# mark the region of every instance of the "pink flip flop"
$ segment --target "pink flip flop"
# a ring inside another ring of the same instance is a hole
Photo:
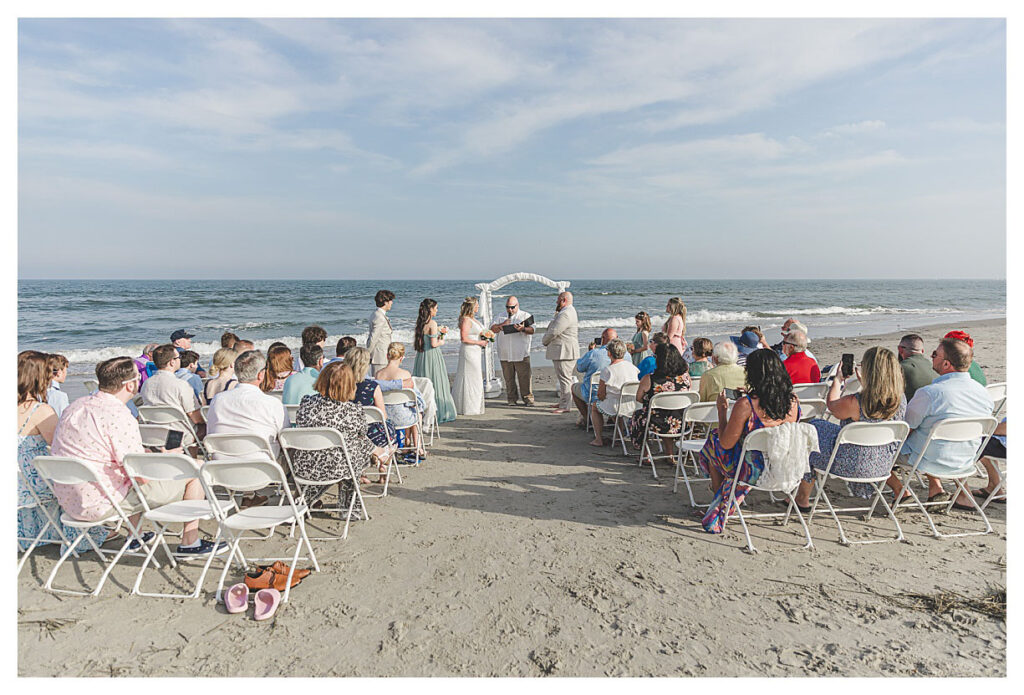
[[[243,583],[239,583],[230,587],[228,591],[224,596],[224,602],[226,610],[232,614],[245,612],[248,606],[249,590],[247,586]]]
[[[274,615],[281,601],[281,595],[279,591],[275,589],[261,589],[256,594],[254,603],[255,607],[254,617],[257,621],[269,619]]]

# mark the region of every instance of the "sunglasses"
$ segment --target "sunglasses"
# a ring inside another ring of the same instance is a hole
[[[517,308],[517,305],[506,305],[506,309],[511,310],[513,310]]]
[[[931,355],[931,358],[934,359],[939,356],[937,351],[938,350],[934,351],[933,351]],[[947,361],[945,357],[942,358],[944,359],[942,360]]]

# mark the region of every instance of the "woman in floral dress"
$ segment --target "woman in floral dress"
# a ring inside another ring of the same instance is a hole
[[[659,344],[655,350],[656,368],[653,374],[645,376],[640,382],[637,393],[637,401],[642,404],[632,415],[629,425],[629,432],[633,446],[639,449],[643,447],[643,442],[651,398],[658,393],[690,390],[691,384],[687,363],[673,344]],[[657,409],[651,415],[649,432],[661,434],[677,434],[681,431],[683,422],[683,410],[670,411]],[[673,440],[667,440],[668,454],[673,455]]]

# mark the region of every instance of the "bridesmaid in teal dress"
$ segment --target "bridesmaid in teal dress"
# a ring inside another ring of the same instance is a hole
[[[451,392],[446,368],[440,348],[444,343],[447,327],[439,328],[434,318],[437,313],[437,301],[427,298],[421,302],[415,331],[414,346],[416,354],[412,372],[413,376],[429,378],[433,385],[437,410],[438,423],[453,422],[456,418],[456,408]]]

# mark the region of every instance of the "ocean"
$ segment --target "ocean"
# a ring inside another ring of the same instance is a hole
[[[330,333],[325,352],[332,357],[337,339],[348,334],[364,345],[375,292],[386,287],[398,296],[390,315],[396,339],[407,343],[407,367],[411,367],[413,333],[419,302],[426,296],[439,302],[438,321],[454,329],[460,304],[466,296],[479,296],[475,282],[490,282],[493,278],[453,281],[363,280],[20,280],[18,284],[18,348],[65,354],[71,363],[66,389],[73,398],[81,393],[81,379],[93,377],[96,362],[118,355],[136,356],[147,342],[166,342],[173,331],[182,327],[196,334],[192,344],[206,365],[225,330],[253,340],[261,350],[278,340],[297,348],[302,328],[316,322]],[[808,325],[813,347],[814,338],[873,334],[931,324],[1006,317],[1006,285],[1004,280],[841,280],[570,280],[580,322],[580,339],[583,346],[609,326],[617,328],[626,340],[634,333],[633,315],[642,309],[652,315],[655,330],[663,322],[666,299],[681,296],[688,309],[686,337],[719,339],[738,332],[744,325],[758,325],[772,342],[778,339],[778,327],[791,315]],[[555,291],[535,282],[514,283],[493,294],[493,316],[504,314],[503,297],[515,293],[522,309],[536,315],[538,330],[533,347],[534,364],[545,364],[539,335],[554,314]],[[443,350],[453,372],[458,345],[456,339]]]

